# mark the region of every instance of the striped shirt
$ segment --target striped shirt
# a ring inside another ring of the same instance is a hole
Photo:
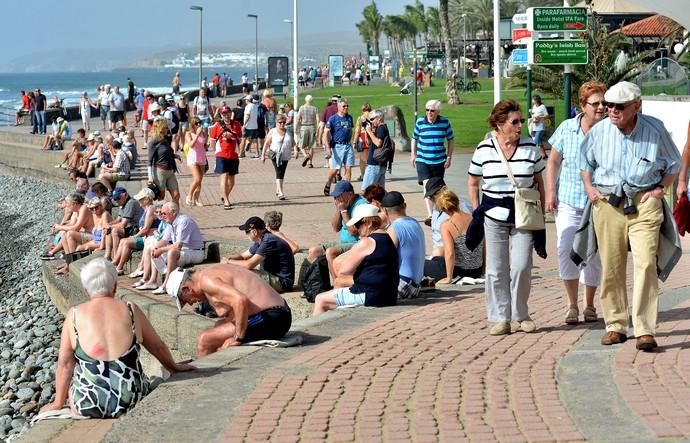
[[[318,118],[318,112],[315,106],[305,104],[298,110],[297,117],[298,127],[305,126],[314,126]]]
[[[581,153],[581,144],[585,137],[580,125],[582,118],[582,113],[574,118],[564,121],[556,130],[549,140],[554,150],[560,154],[562,158],[560,173],[556,185],[558,201],[566,204],[571,207],[578,209],[583,209],[587,201],[587,195],[584,190],[584,186],[580,174],[580,169],[579,165]]]
[[[421,163],[430,164],[435,164],[444,163],[447,159],[447,151],[444,145],[444,140],[452,141],[454,137],[453,131],[447,118],[439,115],[437,119],[434,123],[429,122],[426,117],[419,118],[416,122],[413,133],[413,139],[417,141],[416,150],[416,161]]]
[[[481,141],[477,147],[472,158],[468,173],[473,176],[482,177],[482,191],[484,195],[494,198],[513,197],[515,189],[502,163],[493,139]],[[534,175],[542,172],[546,167],[538,149],[530,137],[522,136],[516,149],[512,156],[507,159],[513,174],[520,188],[536,188]]]
[[[580,169],[592,173],[592,184],[602,186],[616,186],[624,182],[635,187],[646,188],[659,184],[665,174],[674,174],[680,172],[681,162],[680,153],[661,120],[638,112],[637,122],[632,132],[628,136],[606,119],[595,125],[586,136],[581,146]]]

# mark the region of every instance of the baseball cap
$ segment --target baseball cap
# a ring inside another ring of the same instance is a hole
[[[352,185],[349,181],[345,180],[342,180],[337,182],[333,190],[330,195],[335,198],[339,197],[341,195],[346,192],[354,192],[354,189]]]
[[[226,113],[230,113],[232,111],[230,107],[226,106],[223,106],[220,111],[222,115],[223,114]]]
[[[446,185],[443,178],[437,177],[431,177],[427,182],[425,187],[425,191],[424,198],[430,198],[436,194],[439,191]]]
[[[113,191],[112,195],[112,199],[115,200],[119,199],[121,196],[127,193],[126,189],[121,187],[116,187]]]
[[[64,118],[62,117],[58,117],[56,121],[59,123],[63,122],[64,120]]]
[[[90,133],[87,138],[87,141],[94,141],[95,139],[95,135],[92,133]]]
[[[260,217],[254,216],[248,219],[243,225],[239,226],[239,229],[246,232],[252,229],[257,229],[261,230],[265,229],[265,223]]]
[[[606,92],[604,96],[604,101],[612,103],[626,103],[640,99],[641,95],[641,89],[635,84],[627,81],[623,81],[614,85],[609,89]]]
[[[341,96],[336,94],[331,97],[331,101],[333,102],[337,102],[341,97]]]
[[[405,202],[403,195],[397,191],[390,191],[385,194],[381,202],[381,206],[387,208],[399,206],[403,205]]]
[[[156,111],[160,111],[160,107],[159,104],[154,102],[149,107],[149,111],[152,112]]]
[[[183,283],[188,279],[190,274],[188,270],[184,270],[183,268],[177,268],[171,272],[166,285],[166,291],[169,296],[175,299],[178,310],[181,311],[183,306],[188,303],[186,302],[188,301],[180,299],[180,289]]]
[[[377,206],[370,204],[362,204],[354,208],[353,212],[352,217],[346,224],[348,226],[354,226],[358,222],[364,218],[369,217],[378,216],[379,212],[379,208]]]
[[[166,95],[165,98],[166,102],[174,102],[174,100],[173,96],[169,95]]]

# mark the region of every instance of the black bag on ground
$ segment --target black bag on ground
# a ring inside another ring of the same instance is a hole
[[[387,165],[389,161],[393,159],[394,154],[395,150],[395,145],[391,137],[387,136],[383,141],[381,146],[374,149],[373,156],[373,160],[377,162],[382,165]]]
[[[77,251],[70,253],[64,254],[63,258],[67,264],[71,264],[73,262],[86,257],[91,254],[91,250],[79,250],[81,251]]]
[[[314,303],[316,295],[320,293],[325,292],[331,289],[330,278],[327,261],[325,255],[319,258],[308,266],[304,272],[302,278],[302,285],[304,292],[302,296],[304,298],[310,303]]]

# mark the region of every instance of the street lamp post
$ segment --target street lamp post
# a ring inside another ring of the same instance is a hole
[[[259,76],[258,75],[258,15],[254,14],[248,14],[249,19],[250,18],[254,18],[255,20],[255,83],[257,90],[259,85],[258,80]]]
[[[200,13],[200,23],[199,46],[199,88],[201,88],[202,82],[202,69],[203,61],[202,63],[203,51],[203,6],[192,5],[189,10],[198,10]]]
[[[293,87],[293,98],[296,94],[297,90],[297,63],[296,58],[293,57],[292,62],[292,73],[293,81],[292,79]],[[289,24],[291,31],[291,55],[294,55],[294,28],[293,23],[294,23],[292,19],[284,19],[283,22]]]
[[[468,14],[464,13],[462,14],[463,20],[463,64],[462,62],[463,70],[463,83],[467,88],[467,81],[466,76],[467,72],[466,67],[466,59],[467,61],[466,52],[466,19],[467,15]]]

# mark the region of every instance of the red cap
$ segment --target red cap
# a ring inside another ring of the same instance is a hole
[[[222,113],[220,114],[232,112],[231,108],[228,106],[223,106],[220,111]]]

